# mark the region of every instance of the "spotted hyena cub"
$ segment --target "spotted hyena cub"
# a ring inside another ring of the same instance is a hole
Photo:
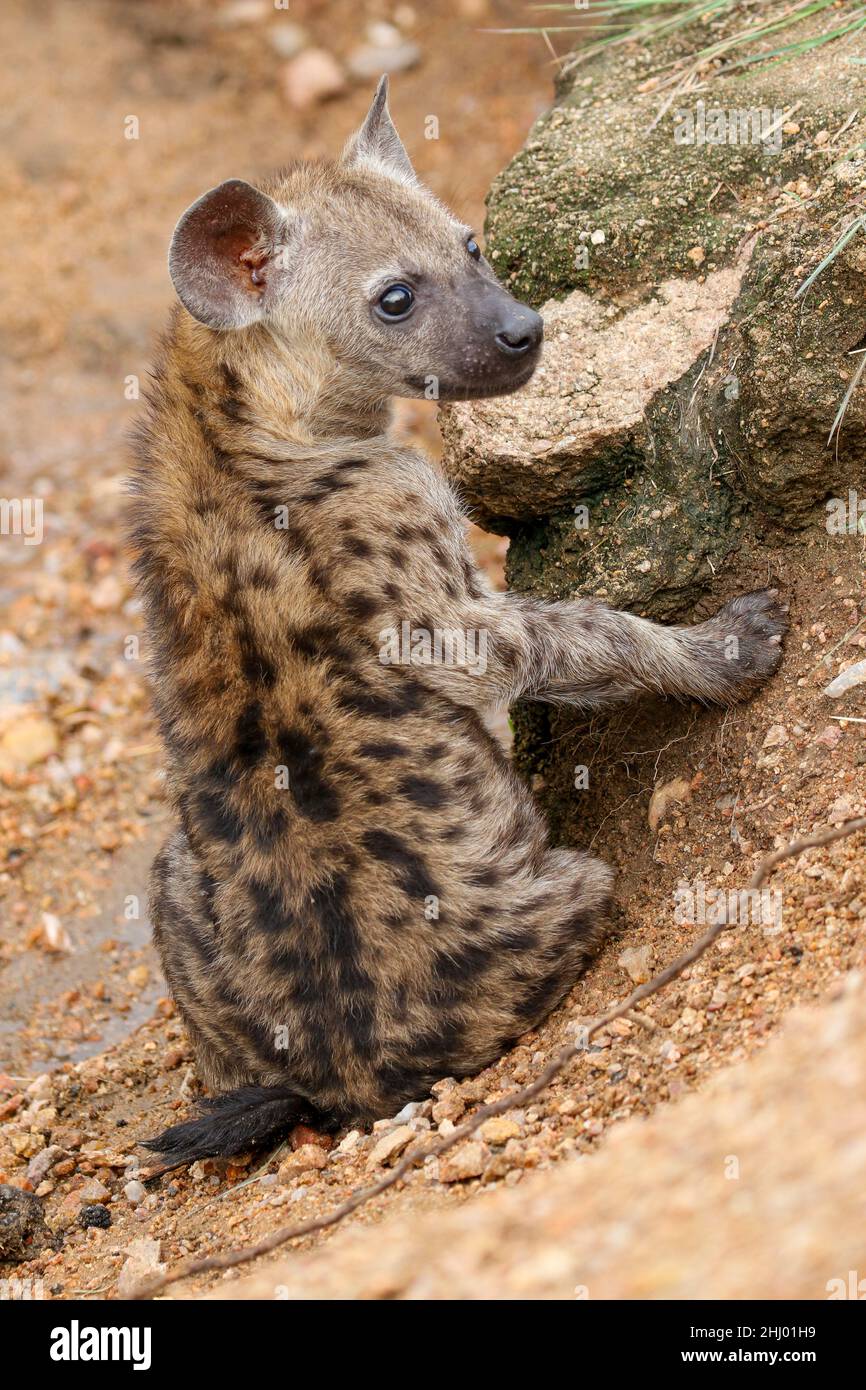
[[[331,1128],[391,1114],[447,1074],[472,1074],[487,1065],[561,1000],[603,938],[613,876],[610,867],[583,852],[550,848],[542,818],[481,719],[487,708],[518,696],[598,707],[649,691],[728,702],[748,694],[778,666],[783,620],[771,593],[750,593],[695,628],[664,628],[590,600],[547,603],[492,591],[471,558],[459,499],[426,458],[394,441],[389,428],[389,397],[481,398],[514,391],[530,379],[542,348],[542,319],[499,286],[472,233],[419,184],[390,118],[384,79],[364,123],[337,162],[297,163],[260,187],[233,179],[204,194],[181,218],[171,242],[170,271],[179,298],[160,357],[140,438],[132,528],[152,647],[155,700],[168,752],[170,797],[180,823],[154,863],[152,911],[163,968],[193,1043],[200,1076],[215,1094],[199,1115],[151,1142],[171,1162],[230,1152],[271,1139],[302,1118]]]

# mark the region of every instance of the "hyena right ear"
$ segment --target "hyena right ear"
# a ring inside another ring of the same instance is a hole
[[[384,74],[379,83],[371,106],[362,126],[348,141],[343,152],[343,160],[347,165],[371,163],[393,177],[407,184],[417,184],[418,180],[408,155],[391,118],[388,106],[388,77]]]
[[[242,180],[229,180],[201,196],[181,217],[173,234],[169,254],[169,272],[180,300],[193,317],[212,329],[238,329],[263,319],[273,298],[281,251],[285,251],[286,215],[272,199]]]

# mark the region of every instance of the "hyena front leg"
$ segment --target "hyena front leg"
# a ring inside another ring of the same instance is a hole
[[[774,590],[763,590],[735,598],[710,620],[691,627],[659,625],[626,612],[615,611],[594,600],[542,603],[507,594],[486,605],[487,613],[473,621],[490,623],[488,681],[508,698],[523,696],[592,707],[605,703],[625,700],[646,692],[728,703],[747,697],[775,671],[781,659],[781,641],[788,624]]]
[[[659,625],[630,613],[613,610],[596,599],[550,602],[490,590],[472,562],[456,523],[438,544],[420,546],[411,569],[388,587],[400,592],[368,619],[368,637],[383,649],[384,638],[405,628],[449,637],[448,659],[440,661],[413,649],[412,664],[426,667],[425,681],[452,699],[479,708],[524,696],[592,707],[649,692],[726,703],[747,697],[775,671],[781,658],[780,643],[788,624],[774,590],[757,591],[734,599],[708,621],[689,627]],[[338,578],[349,589],[380,582],[374,572],[360,572]],[[447,564],[433,563],[436,555]]]

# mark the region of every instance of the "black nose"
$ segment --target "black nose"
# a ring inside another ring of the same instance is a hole
[[[510,315],[507,321],[502,324],[495,336],[496,345],[500,352],[511,358],[521,357],[534,350],[540,345],[543,335],[543,321],[540,315],[527,307],[521,306],[519,310]]]

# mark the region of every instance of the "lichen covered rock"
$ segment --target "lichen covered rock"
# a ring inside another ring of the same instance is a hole
[[[866,186],[862,76],[835,42],[780,63],[757,63],[668,102],[670,65],[692,61],[708,35],[697,25],[665,44],[616,48],[565,67],[554,104],[490,191],[487,254],[512,292],[545,310],[544,358],[535,379],[514,397],[448,406],[442,411],[446,469],[481,524],[511,536],[507,579],[516,590],[551,599],[590,594],[659,621],[690,621],[706,615],[737,587],[753,587],[761,556],[824,533],[826,498],[866,489],[866,380],[851,395],[840,432],[828,439],[866,343],[866,233],[858,230],[836,253],[804,293],[797,292],[857,218]],[[554,832],[578,840],[555,808],[571,784],[574,743],[560,741],[562,717],[527,705],[515,710],[517,766],[527,774],[543,772]],[[707,143],[704,137],[718,111],[738,143]],[[791,41],[807,38],[823,25],[818,15],[785,31]]]
[[[686,114],[698,106],[683,97],[660,117],[655,74],[706,36],[690,29],[673,46],[635,51],[624,63],[620,49],[565,70],[556,103],[491,190],[488,228],[492,263],[513,292],[544,308],[548,331],[543,363],[533,382],[513,397],[443,410],[447,468],[482,521],[513,534],[515,522],[553,514],[654,468],[667,449],[682,455],[691,472],[728,478],[731,489],[781,523],[802,525],[825,496],[863,467],[862,433],[866,418],[866,391],[854,394],[837,447],[828,447],[828,435],[858,360],[848,355],[866,338],[866,236],[854,237],[802,297],[796,291],[855,217],[866,180],[863,150],[846,160],[831,136],[861,104],[862,79],[833,44],[801,58],[716,81],[702,99],[706,112],[741,113],[741,135],[751,136],[742,113],[765,112],[764,126],[797,104],[797,121],[783,121],[769,140],[731,144],[677,143]],[[663,426],[671,407],[679,417],[676,431]],[[856,145],[854,121],[842,145]],[[809,21],[797,27],[797,38],[809,34]]]

